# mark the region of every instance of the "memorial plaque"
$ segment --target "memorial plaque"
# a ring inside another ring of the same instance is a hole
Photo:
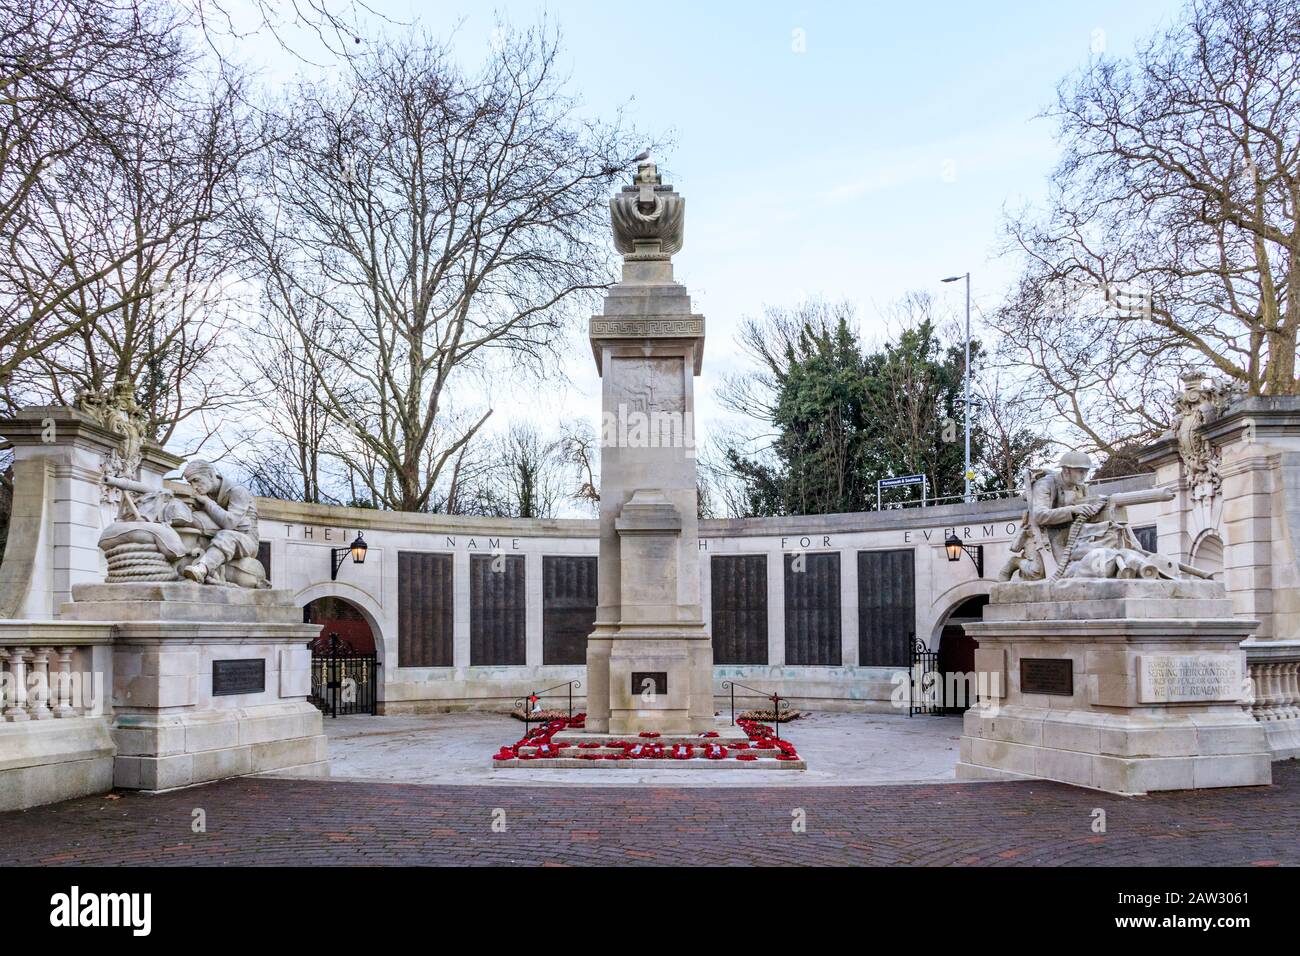
[[[224,696],[265,692],[265,658],[249,659],[214,660],[212,664],[212,696]]]
[[[633,695],[639,695],[653,687],[654,695],[667,695],[667,672],[632,672],[631,677],[631,691]]]
[[[1159,654],[1139,656],[1139,703],[1166,703],[1232,701],[1242,698],[1243,678],[1240,658],[1223,655]]]
[[[916,632],[915,587],[915,564],[913,550],[859,551],[857,557],[859,666],[910,667],[912,635]]]
[[[711,608],[714,665],[758,664],[766,665],[768,657],[767,555],[712,555],[710,567],[712,595]]]
[[[597,585],[597,558],[593,556],[572,556],[548,555],[543,557],[542,663],[546,665],[580,665],[585,663],[588,637],[593,630],[598,600]]]
[[[1042,694],[1060,696],[1073,696],[1073,663],[1071,659],[1022,658],[1020,662],[1020,690],[1022,694]]]
[[[470,554],[470,664],[474,666],[513,666],[526,664],[526,612],[525,559],[523,555]]]
[[[398,667],[450,667],[453,663],[453,561],[451,553],[398,552],[397,574],[398,594],[397,620],[398,624]]]
[[[828,553],[784,554],[785,626],[786,664],[812,666],[840,666],[842,661],[840,554]]]

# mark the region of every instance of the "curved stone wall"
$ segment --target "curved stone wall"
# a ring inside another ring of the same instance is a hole
[[[505,709],[526,693],[586,676],[583,663],[547,664],[543,658],[543,560],[550,556],[597,556],[596,520],[503,520],[384,512],[260,499],[261,531],[274,587],[294,590],[300,604],[331,594],[355,604],[373,627],[382,668],[381,712],[406,713],[450,709]],[[985,593],[1007,556],[1024,505],[1020,499],[826,516],[703,520],[700,529],[701,587],[705,621],[713,634],[713,577],[724,572],[727,558],[749,556],[751,571],[761,567],[766,579],[766,642],[761,663],[719,664],[713,668],[719,707],[728,705],[721,682],[734,680],[790,696],[797,708],[886,710],[897,673],[906,670],[906,660],[882,665],[863,660],[862,648],[877,654],[885,642],[894,661],[909,632],[937,650],[945,617],[966,599]],[[451,569],[451,655],[445,666],[405,666],[399,650],[399,553],[448,555]],[[524,632],[523,663],[478,665],[471,658],[471,558],[475,555],[521,558]],[[880,569],[905,568],[911,560],[911,616],[879,609]],[[980,579],[971,560],[950,563],[942,544],[950,530],[984,550],[984,577]],[[330,550],[350,543],[361,530],[369,547],[364,565],[346,561],[331,582]],[[821,640],[813,665],[794,659],[808,651],[786,627],[802,633],[809,621]],[[1155,519],[1152,505],[1130,509],[1134,523]],[[1145,484],[1141,477],[1112,485],[1112,491]],[[826,592],[835,586],[839,599],[830,601]],[[787,600],[787,581],[798,594]]]

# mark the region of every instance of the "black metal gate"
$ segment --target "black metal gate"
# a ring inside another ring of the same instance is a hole
[[[375,653],[363,654],[356,652],[349,642],[340,639],[336,632],[312,641],[309,645],[312,651],[311,682],[311,702],[328,716],[377,713],[377,667],[380,666]]]
[[[939,673],[938,651],[930,649],[923,640],[913,638],[911,642],[910,667],[909,673],[910,683],[910,697],[909,716],[918,715],[940,715],[945,714],[942,679]]]

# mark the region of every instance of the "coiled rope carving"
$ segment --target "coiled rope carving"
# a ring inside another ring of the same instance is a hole
[[[109,549],[105,552],[108,565],[108,581],[174,581],[179,579],[174,567],[152,544],[140,543],[124,543]]]

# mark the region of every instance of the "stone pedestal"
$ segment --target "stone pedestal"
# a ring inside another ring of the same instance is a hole
[[[674,280],[670,256],[681,244],[682,198],[661,182],[652,164],[642,164],[635,184],[611,201],[616,241],[625,258],[622,280],[608,291],[603,313],[590,319],[590,337],[597,367],[602,376],[602,404],[599,596],[595,627],[587,647],[588,730],[620,734],[648,731],[683,734],[714,729],[711,643],[703,622],[699,583],[693,379],[701,370],[704,318],[693,313],[686,289]]]
[[[1260,624],[1245,646],[1252,683],[1252,714],[1263,727],[1275,760],[1300,756],[1300,397],[1236,397],[1221,412],[1213,410],[1196,426],[1196,440],[1203,451],[1200,461],[1188,462],[1174,434],[1150,447],[1141,455],[1144,463],[1156,469],[1157,484],[1177,490],[1177,498],[1159,517],[1160,551],[1213,572],[1224,583],[1236,614]]]
[[[1242,643],[1257,623],[1235,618],[1221,582],[1198,580],[1062,580],[995,584],[982,622],[963,626],[979,642],[975,666],[991,692],[966,713],[957,774],[960,779],[1042,778],[1123,794],[1180,789],[1263,785],[1271,782],[1271,757],[1263,729],[1248,713],[1249,680]]]
[[[62,621],[100,621],[113,623],[112,735],[117,748],[113,784],[129,789],[166,790],[240,775],[292,770],[297,773],[327,775],[328,767],[321,713],[306,700],[310,690],[310,650],[306,646],[320,628],[302,623],[300,611],[288,591],[258,590],[175,582],[73,585],[73,601],[59,612]]]

